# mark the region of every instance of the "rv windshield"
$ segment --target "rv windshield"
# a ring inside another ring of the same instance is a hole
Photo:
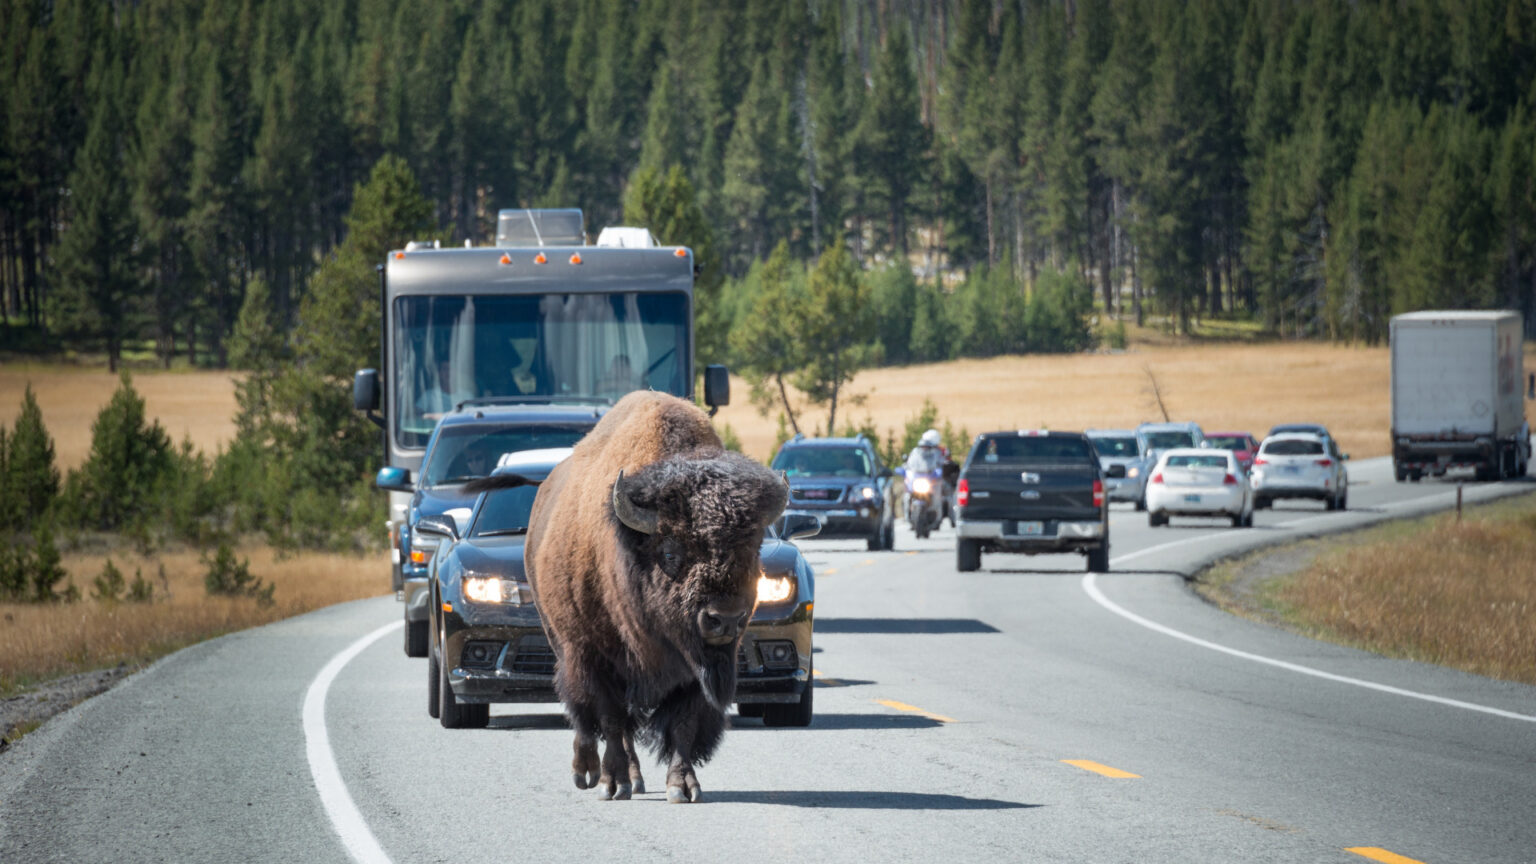
[[[577,398],[615,400],[632,390],[649,388],[681,396],[687,395],[691,366],[688,354],[689,312],[685,293],[607,293],[398,297],[395,301],[392,345],[394,362],[393,393],[394,434],[399,447],[423,448],[439,417],[467,398],[522,397],[537,401]]]

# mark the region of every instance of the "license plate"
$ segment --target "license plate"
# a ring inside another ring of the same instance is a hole
[[[1197,494],[1187,494],[1182,497],[1185,503],[1200,503],[1201,499],[1201,496]]]
[[[1285,466],[1284,473],[1288,475],[1297,475],[1301,473],[1301,468],[1298,466]]]
[[[1044,534],[1044,523],[1039,521],[1031,521],[1029,522],[1017,522],[1015,528],[1015,534],[1025,536],[1038,536]]]

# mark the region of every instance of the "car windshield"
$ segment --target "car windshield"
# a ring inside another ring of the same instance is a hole
[[[1324,452],[1323,444],[1319,441],[1294,439],[1270,441],[1264,447],[1264,454],[1274,456],[1293,456],[1318,455]]]
[[[1101,457],[1114,458],[1134,458],[1139,455],[1137,441],[1134,437],[1093,437],[1092,441],[1096,450]]]
[[[538,486],[519,486],[513,488],[494,490],[486,494],[479,507],[469,537],[481,537],[526,533],[535,496]]]
[[[502,455],[527,450],[570,447],[582,438],[590,427],[583,426],[526,426],[488,430],[483,426],[446,426],[441,430],[421,471],[420,486],[427,488],[445,484],[465,482],[470,479],[486,476],[496,467]]]
[[[1073,437],[1024,436],[990,438],[978,443],[980,463],[1039,462],[1078,462],[1093,459],[1093,454],[1086,440]]]
[[[1218,449],[1233,450],[1248,450],[1248,441],[1242,436],[1207,436],[1205,440],[1211,446]]]
[[[1214,454],[1208,455],[1178,455],[1170,456],[1167,461],[1167,468],[1214,469],[1224,469],[1229,468],[1226,457]]]
[[[788,477],[816,476],[866,477],[873,473],[868,455],[861,447],[817,447],[794,447],[782,449],[772,464],[772,469],[784,471]]]
[[[1195,447],[1196,443],[1192,433],[1187,431],[1159,431],[1155,432],[1147,432],[1145,436],[1148,442],[1149,447],[1153,449],[1167,449],[1189,447]]]
[[[395,299],[392,316],[392,405],[395,441],[402,447],[423,447],[438,418],[458,404],[472,398],[504,397],[546,401],[567,398],[614,400],[631,391],[647,388],[686,397],[690,380],[688,296],[682,292],[608,294],[450,295],[403,296]]]

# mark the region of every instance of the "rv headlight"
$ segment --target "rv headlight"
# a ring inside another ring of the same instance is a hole
[[[465,597],[472,602],[487,604],[520,604],[520,596],[516,582],[498,577],[468,577],[463,580],[463,592]]]
[[[789,576],[774,577],[764,574],[759,577],[757,588],[757,599],[760,604],[773,604],[782,602],[790,598],[795,592],[795,580]]]

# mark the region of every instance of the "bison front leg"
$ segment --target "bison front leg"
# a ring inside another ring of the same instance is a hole
[[[672,803],[696,803],[702,800],[702,791],[693,766],[710,758],[724,733],[726,722],[724,715],[706,700],[696,683],[676,693],[653,719],[661,721],[659,730],[664,752],[670,754],[667,781],[667,802]]]
[[[597,746],[596,735],[579,727],[572,745],[574,752],[572,766],[574,784],[579,789],[588,789],[597,785],[601,766]]]
[[[629,736],[627,718],[621,715],[608,715],[603,718],[603,734],[606,744],[603,755],[602,772],[599,782],[599,798],[603,800],[627,800],[631,798],[633,789],[631,775],[630,747],[626,746]]]
[[[640,765],[640,760],[635,749],[633,731],[626,731],[623,740],[624,750],[629,762],[629,773],[633,794],[640,795],[645,793],[645,786]]]

